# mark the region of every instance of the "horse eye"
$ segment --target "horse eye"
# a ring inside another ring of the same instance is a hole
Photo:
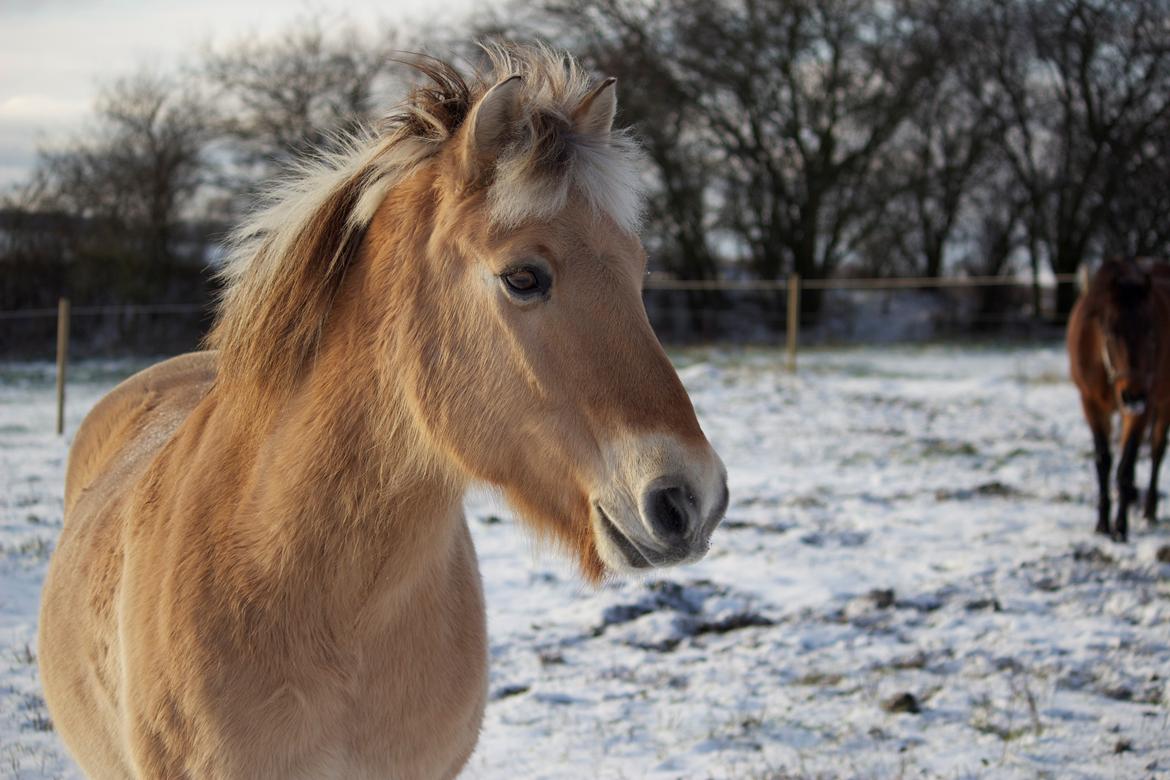
[[[535,273],[527,269],[522,269],[508,273],[504,278],[510,288],[518,292],[526,292],[534,290],[539,286],[539,282]]]
[[[547,273],[536,267],[530,265],[511,269],[501,274],[501,278],[508,292],[518,297],[525,298],[532,298],[547,291],[549,286]]]

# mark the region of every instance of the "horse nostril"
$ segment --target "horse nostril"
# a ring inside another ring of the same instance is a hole
[[[684,535],[688,529],[690,518],[694,510],[694,503],[685,487],[671,486],[651,490],[646,495],[644,502],[645,513],[655,532],[665,537],[676,537]]]

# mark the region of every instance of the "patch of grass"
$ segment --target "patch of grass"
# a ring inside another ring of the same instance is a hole
[[[1044,729],[1039,712],[1038,701],[1032,686],[1033,676],[1014,665],[1008,681],[1011,695],[1001,708],[997,708],[991,698],[985,694],[974,699],[969,725],[978,732],[995,736],[1004,743],[1004,759],[1009,744],[1026,736],[1042,736]]]
[[[979,455],[979,450],[972,444],[968,442],[958,442],[939,439],[924,439],[922,442],[923,448],[921,453],[923,457],[967,457]]]
[[[1028,385],[1063,385],[1070,382],[1070,378],[1066,373],[1051,371],[1044,371],[1033,374],[1028,374],[1021,371],[1015,376],[1017,383]]]
[[[19,708],[27,713],[27,718],[22,725],[22,729],[28,729],[40,732],[49,732],[54,730],[54,726],[48,714],[44,699],[39,694],[31,694],[25,696]]]
[[[1016,740],[1031,732],[1027,727],[1015,725],[1012,711],[1010,707],[1003,713],[998,713],[990,697],[984,695],[977,698],[973,704],[972,713],[968,724],[979,733],[995,736],[1006,743]]]
[[[995,481],[983,483],[973,488],[950,489],[944,488],[936,491],[935,496],[937,501],[954,500],[968,500],[981,497],[1004,498],[1020,497],[1024,494],[1017,489],[996,479]]]
[[[48,538],[36,536],[27,538],[14,545],[6,545],[0,544],[0,553],[16,557],[29,557],[39,560],[47,560],[52,552],[52,543]]]
[[[925,653],[919,651],[911,655],[893,659],[885,668],[893,670],[915,670],[924,669],[927,665],[928,660]]]
[[[1016,447],[997,457],[993,467],[997,468],[1007,464],[1016,458],[1034,456],[1034,451],[1019,447]]]
[[[844,680],[844,676],[838,673],[813,671],[815,672],[809,672],[793,680],[794,685],[817,687],[826,687],[835,686],[839,684]]]
[[[32,730],[40,732],[50,732],[54,731],[54,726],[50,717],[45,712],[35,712],[26,723]]]
[[[783,534],[795,527],[793,523],[786,523],[782,521],[767,523],[757,523],[749,521],[731,518],[723,520],[720,524],[720,530],[751,530],[766,533]]]
[[[30,644],[26,642],[21,648],[17,648],[12,651],[12,658],[18,664],[29,666],[35,665],[36,661],[36,654],[32,652]]]

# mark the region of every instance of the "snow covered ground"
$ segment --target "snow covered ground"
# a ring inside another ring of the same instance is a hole
[[[785,375],[777,352],[689,351],[675,355],[709,437],[729,467],[732,502],[707,559],[696,565],[594,590],[555,555],[535,550],[508,510],[484,492],[467,501],[487,593],[492,660],[491,697],[479,747],[464,775],[469,778],[1096,777],[1170,776],[1170,564],[1157,561],[1170,533],[1138,521],[1131,545],[1117,545],[1092,536],[1095,493],[1088,435],[1058,347],[1006,349],[928,348],[825,350],[802,354],[799,376]],[[61,520],[61,486],[66,445],[54,436],[51,366],[0,366],[0,777],[72,777],[76,774],[53,732],[36,682],[35,631],[39,585]],[[70,431],[93,402],[131,367],[85,365],[70,386]]]

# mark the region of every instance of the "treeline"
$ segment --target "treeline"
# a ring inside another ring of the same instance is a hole
[[[0,308],[44,304],[66,289],[79,300],[193,300],[208,293],[204,268],[215,260],[217,240],[249,203],[258,183],[290,166],[301,155],[331,148],[348,129],[375,122],[413,78],[402,49],[477,57],[467,41],[490,36],[543,40],[577,54],[598,72],[619,77],[620,123],[632,125],[646,149],[651,198],[645,238],[656,268],[682,278],[883,275],[1073,273],[1081,263],[1112,254],[1170,255],[1170,0],[542,0],[522,3],[454,29],[410,39],[307,19],[278,39],[252,39],[201,52],[182,73],[132,75],[105,88],[88,131],[71,143],[42,155],[35,174],[0,213],[0,262],[6,266]],[[1058,288],[1057,312],[1067,312],[1076,294],[1071,284]]]
[[[393,59],[399,48],[394,35],[361,35],[353,25],[330,26],[322,17],[309,17],[275,39],[246,38],[225,47],[200,51],[189,65],[174,73],[138,72],[107,85],[96,100],[91,123],[70,142],[42,151],[30,180],[7,197],[0,215],[0,309],[51,305],[62,292],[78,303],[119,303],[200,302],[210,297],[211,276],[224,236],[250,204],[260,183],[287,171],[301,156],[326,152],[357,126],[375,121],[405,68]]]

